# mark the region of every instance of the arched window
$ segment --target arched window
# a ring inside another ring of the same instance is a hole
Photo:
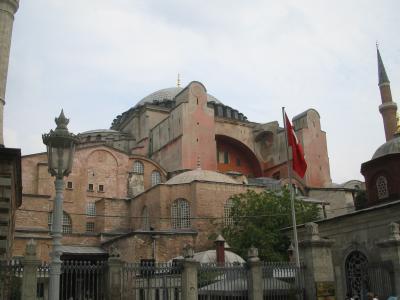
[[[184,199],[178,199],[173,202],[171,209],[171,216],[172,228],[176,229],[189,228],[190,228],[191,224],[190,215],[190,206],[188,202]]]
[[[377,178],[376,183],[378,198],[379,199],[384,199],[389,197],[389,193],[388,188],[387,181],[386,177],[385,177],[381,175]]]
[[[149,230],[150,228],[149,220],[149,216],[147,206],[144,206],[142,210],[141,217],[141,226],[143,230]]]
[[[367,270],[368,262],[366,255],[359,251],[352,251],[347,257],[345,262],[345,266],[347,289],[347,294],[354,295],[352,296],[358,295],[359,299],[363,295],[365,295],[369,290],[369,283]]]
[[[233,219],[231,215],[231,209],[233,205],[233,203],[232,199],[228,199],[225,204],[224,207],[224,226],[227,227],[233,224]]]
[[[151,175],[151,182],[152,186],[156,185],[160,183],[161,183],[161,176],[160,172],[157,171],[153,171]]]
[[[72,233],[72,224],[70,216],[65,212],[63,212],[62,225],[62,233]],[[50,231],[52,229],[53,217],[53,212],[50,212],[48,215],[48,227]]]
[[[137,174],[144,174],[144,167],[143,163],[139,161],[135,161],[133,165],[133,172]]]

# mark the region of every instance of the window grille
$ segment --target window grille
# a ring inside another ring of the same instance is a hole
[[[133,167],[133,172],[137,174],[144,174],[144,167],[143,163],[139,161],[135,161]]]
[[[157,185],[157,184],[161,183],[161,176],[160,172],[156,171],[153,171],[151,175],[151,180],[152,186]]]
[[[184,199],[178,199],[173,202],[171,209],[171,214],[172,228],[176,229],[189,228],[190,228],[191,224],[190,215],[190,207],[189,202]]]
[[[345,271],[347,287],[347,291],[352,291],[352,295],[358,296],[360,298],[364,291],[369,291],[369,282],[367,270],[368,260],[364,253],[357,251],[353,251],[347,256],[345,263]]]
[[[72,233],[72,224],[70,216],[65,212],[63,212],[62,227],[62,233]],[[53,218],[53,214],[51,211],[48,215],[48,227],[51,232],[52,229]]]
[[[147,206],[144,206],[142,210],[141,216],[142,228],[144,230],[148,230],[150,229],[149,220],[149,216]]]
[[[94,222],[87,222],[86,225],[86,232],[94,232],[95,224]]]
[[[376,181],[376,184],[378,196],[379,199],[384,199],[389,197],[389,193],[387,184],[387,180],[386,177],[382,176],[379,176]]]
[[[233,204],[233,203],[232,199],[228,199],[225,204],[224,207],[224,226],[227,227],[233,224],[233,219],[231,215],[231,211]]]
[[[96,207],[95,203],[87,203],[86,212],[87,216],[96,216]]]

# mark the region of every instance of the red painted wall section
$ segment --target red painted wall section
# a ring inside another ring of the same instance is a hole
[[[216,155],[215,128],[214,113],[213,109],[207,107],[207,93],[205,88],[200,82],[192,82],[187,86],[188,92],[183,91],[182,96],[183,97],[177,96],[177,104],[181,101],[184,106],[182,118],[183,129],[182,142],[182,169],[196,169],[199,161],[200,161],[201,168],[207,170],[217,170]]]
[[[238,141],[221,136],[217,136],[217,153],[219,153],[220,158],[218,162],[218,171],[225,173],[230,171],[234,171],[239,172],[249,177],[261,177],[261,171],[260,166],[254,154],[244,145],[243,145]],[[228,152],[228,163],[225,162],[223,153]]]

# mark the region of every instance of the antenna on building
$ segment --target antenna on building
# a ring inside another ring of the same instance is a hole
[[[177,79],[177,87],[180,87],[180,75],[178,72]]]

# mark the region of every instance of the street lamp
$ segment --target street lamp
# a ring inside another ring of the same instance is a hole
[[[59,300],[61,267],[61,252],[60,248],[61,244],[62,234],[63,203],[64,177],[69,175],[71,171],[75,147],[78,143],[77,137],[68,131],[67,127],[69,120],[64,115],[63,110],[62,110],[59,117],[54,119],[57,126],[55,130],[50,130],[50,133],[42,135],[43,143],[47,146],[48,164],[48,170],[51,175],[55,177],[55,187],[56,193],[53,208],[51,231],[51,235],[53,239],[53,248],[51,253],[50,274],[49,299],[55,300]]]

